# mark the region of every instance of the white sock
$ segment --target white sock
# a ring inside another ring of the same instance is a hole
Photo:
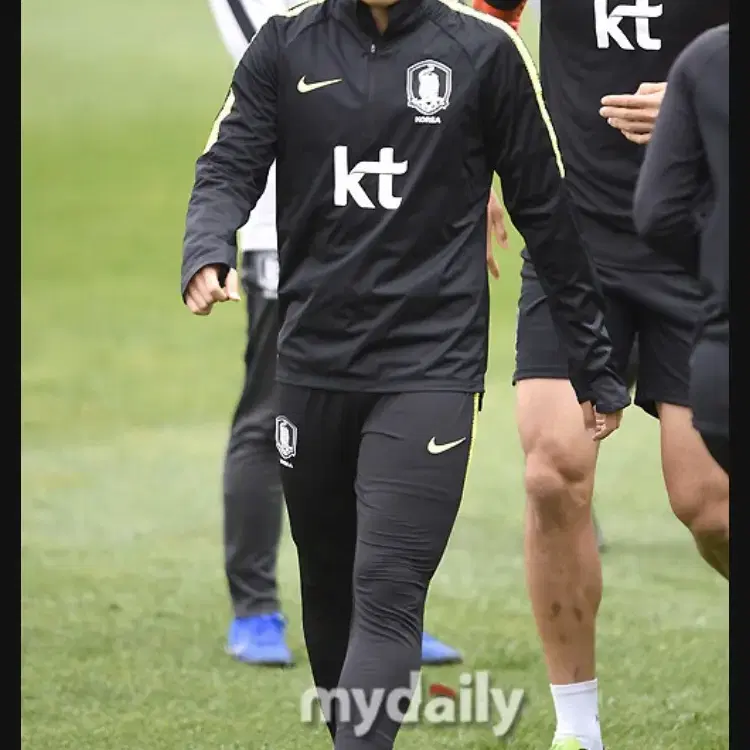
[[[550,685],[557,719],[557,725],[554,739],[575,738],[588,750],[603,750],[598,714],[598,684],[596,679],[589,681],[564,685]]]

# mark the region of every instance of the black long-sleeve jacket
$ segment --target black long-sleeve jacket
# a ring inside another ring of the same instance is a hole
[[[587,225],[595,222],[591,236],[601,236],[601,227],[607,231],[608,241],[591,243],[590,251],[597,265],[633,270],[673,272],[680,269],[669,256],[654,252],[644,243],[634,242],[636,234],[632,216],[633,194],[645,151],[643,146],[631,142],[600,116],[601,98],[606,95],[634,93],[643,82],[663,82],[681,51],[703,32],[729,20],[730,0],[539,0],[541,27],[539,45],[541,75],[545,98],[560,142],[573,202]],[[523,0],[483,0],[491,7],[506,12],[520,7]]]
[[[326,0],[301,6],[287,16],[272,17],[254,39],[235,72],[230,92],[205,152],[199,159],[188,211],[182,267],[182,292],[198,269],[209,264],[235,265],[235,235],[263,190],[270,164],[277,159],[280,331],[277,376],[281,382],[339,390],[399,391],[412,390],[483,391],[487,358],[489,294],[485,263],[486,205],[494,170],[500,175],[507,210],[528,245],[571,361],[571,379],[581,400],[592,399],[603,412],[618,410],[630,402],[625,388],[609,366],[610,351],[596,279],[573,222],[554,133],[544,105],[535,68],[519,37],[507,26],[449,0],[401,0],[390,9],[386,34],[378,34],[368,8],[355,0]]]
[[[722,322],[728,336],[729,283],[729,25],[725,24],[702,34],[679,57],[669,75],[666,92],[635,191],[634,212],[635,223],[643,239],[655,250],[680,260],[685,266],[698,269],[709,290],[708,322]]]

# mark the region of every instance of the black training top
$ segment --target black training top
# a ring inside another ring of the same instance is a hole
[[[630,142],[598,114],[604,95],[635,93],[641,83],[665,81],[670,68],[681,51],[703,31],[729,21],[729,0],[541,0],[540,65],[544,94],[560,143],[573,200],[584,216],[607,229],[605,241],[592,245],[591,250],[597,262],[609,266],[657,270],[675,267],[671,259],[653,252],[644,244],[633,242],[635,231],[632,218],[633,194],[645,147]],[[518,6],[522,0],[486,0],[493,7],[507,10]],[[594,226],[592,234],[601,235]]]
[[[571,359],[571,378],[581,399],[593,398],[604,412],[626,405],[628,395],[608,365],[610,344],[603,325],[602,304],[593,273],[574,226],[556,142],[529,54],[511,27],[449,0],[400,0],[392,9],[386,34],[377,33],[369,8],[353,0],[328,0],[306,4],[286,15],[272,17],[259,31],[236,70],[229,95],[198,167],[188,211],[182,274],[182,291],[199,268],[214,263],[230,267],[237,261],[235,235],[262,192],[271,163],[277,159],[280,333],[277,378],[282,382],[318,388],[364,391],[448,390],[483,391],[487,359],[489,296],[485,260],[487,199],[494,170],[500,175],[507,210],[527,243]]]
[[[669,74],[667,91],[652,139],[647,150],[635,195],[635,222],[645,241],[657,251],[679,259],[688,265],[698,265],[709,294],[708,326],[704,334],[720,338],[729,337],[729,25],[724,25],[704,33],[684,51]]]

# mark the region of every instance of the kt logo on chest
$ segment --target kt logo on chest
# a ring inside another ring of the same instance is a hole
[[[334,148],[334,206],[346,207],[351,199],[359,208],[397,210],[402,202],[402,197],[394,193],[394,177],[405,175],[408,169],[408,160],[396,161],[393,147],[380,148],[378,161],[361,161],[350,165],[348,146],[339,145]],[[437,125],[442,121],[438,114],[449,107],[452,90],[452,71],[448,66],[433,60],[424,60],[410,66],[406,72],[406,104],[418,113],[414,118],[415,123]],[[370,196],[361,183],[365,176],[376,177],[376,196]]]
[[[406,73],[406,86],[407,106],[419,112],[414,119],[415,123],[432,124],[441,124],[441,118],[437,115],[449,106],[452,89],[452,71],[448,66],[433,60],[424,60],[410,66]]]
[[[609,49],[612,43],[623,50],[636,50],[657,51],[661,49],[662,41],[652,35],[651,21],[663,17],[663,3],[651,5],[650,0],[632,0],[631,4],[621,3],[608,10],[608,0],[594,0],[594,16],[597,45],[598,49]],[[624,19],[627,23],[623,24]]]

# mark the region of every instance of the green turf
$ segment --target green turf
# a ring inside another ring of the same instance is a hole
[[[27,750],[314,750],[329,747],[325,732],[298,724],[297,700],[310,681],[300,634],[296,571],[292,548],[285,536],[279,573],[299,668],[287,672],[257,671],[231,662],[222,652],[229,612],[221,568],[219,471],[228,418],[241,377],[242,308],[222,308],[208,319],[193,319],[179,303],[178,282],[182,221],[195,158],[221,101],[231,68],[202,0],[25,0],[23,13],[23,277],[22,734]],[[621,432],[605,445],[597,505],[612,550],[605,557],[605,598],[601,613],[599,654],[604,736],[612,750],[716,750],[727,747],[727,589],[698,559],[686,534],[670,516],[660,481],[655,424],[633,410]],[[528,703],[509,746],[517,750],[546,750],[552,725],[548,688],[523,583],[521,555],[521,468],[510,385],[518,262],[515,253],[501,256],[505,277],[495,285],[491,382],[462,514],[429,598],[428,627],[466,652],[468,669],[490,669],[497,685],[527,689]],[[471,729],[408,729],[397,746],[419,750],[504,747],[485,727]],[[459,669],[428,670],[428,678],[455,684]]]

